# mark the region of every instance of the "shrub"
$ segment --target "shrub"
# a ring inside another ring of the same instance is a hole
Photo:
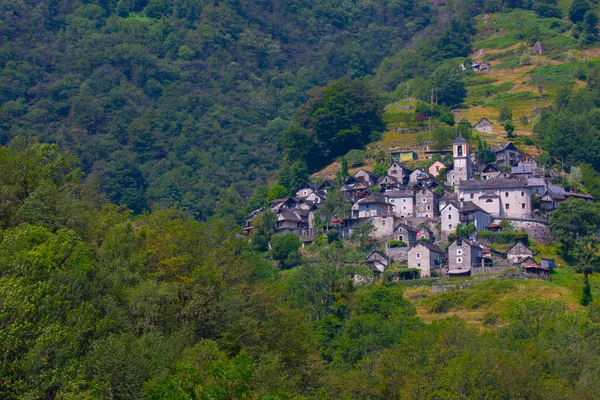
[[[391,248],[395,248],[408,247],[408,244],[405,242],[401,240],[390,240],[389,243],[389,247]]]

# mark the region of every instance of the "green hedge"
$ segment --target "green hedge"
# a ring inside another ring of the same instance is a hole
[[[529,238],[527,233],[523,231],[515,232],[498,232],[480,231],[477,233],[478,239],[483,239],[487,240],[492,244],[511,244],[520,241],[527,245],[529,244]]]

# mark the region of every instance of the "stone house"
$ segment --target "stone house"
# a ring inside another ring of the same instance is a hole
[[[308,211],[299,209],[282,209],[277,214],[275,233],[294,233],[300,236],[307,236],[310,234],[309,230]]]
[[[473,129],[480,132],[485,133],[492,133],[493,131],[493,127],[492,123],[488,119],[484,117],[474,125]]]
[[[434,234],[432,230],[425,224],[423,224],[418,228],[417,233],[417,239],[420,240],[426,240],[432,243],[435,241]]]
[[[493,164],[488,164],[481,170],[480,174],[482,180],[493,179],[499,178],[502,171],[503,170],[499,167]]]
[[[530,188],[531,188],[533,196],[534,195],[535,195],[539,196],[543,194],[546,189],[547,183],[546,185],[546,180],[543,178],[527,178],[527,183]]]
[[[306,198],[308,197],[316,191],[319,190],[319,185],[309,182],[305,182],[304,184],[300,186],[296,192],[295,198]]]
[[[392,190],[396,188],[399,188],[401,185],[395,177],[388,175],[386,175],[380,179],[377,185],[379,186],[381,190]]]
[[[496,154],[496,165],[505,165],[511,167],[516,166],[523,155],[516,147],[512,142],[508,142],[504,144],[497,146],[493,150]]]
[[[477,268],[481,266],[483,261],[483,246],[476,242],[463,237],[459,237],[452,242],[448,248],[448,262],[449,268],[448,272],[449,276],[454,276],[469,275],[473,268]]]
[[[377,273],[383,273],[391,263],[389,257],[383,253],[379,251],[374,251],[365,259],[365,264],[371,268]]]
[[[544,191],[541,196],[541,206],[542,210],[547,211],[551,211],[557,208],[560,202],[564,201],[566,198],[566,192],[563,187],[551,185],[548,185]]]
[[[437,177],[442,169],[446,168],[446,167],[443,163],[439,161],[435,161],[428,169],[429,174],[433,176]]]
[[[531,200],[532,192],[526,181],[515,179],[490,179],[486,180],[477,180],[461,181],[457,184],[459,201],[471,201],[494,217],[523,218],[531,218]]]
[[[408,182],[408,178],[412,170],[405,165],[399,162],[393,162],[391,166],[388,169],[387,175],[394,177],[398,182],[399,184],[403,185]]]
[[[411,247],[417,240],[417,234],[418,230],[411,226],[403,223],[399,223],[394,231],[393,236],[395,240],[400,240],[406,243]]]
[[[415,216],[418,217],[432,218],[439,215],[439,198],[441,197],[430,188],[424,188],[415,191]]]
[[[364,181],[370,187],[377,185],[378,177],[376,176],[372,173],[363,169],[359,169],[354,175],[354,178]]]
[[[443,266],[445,259],[445,253],[435,245],[426,242],[418,241],[408,250],[408,268],[415,268],[420,270],[421,277],[431,277],[431,269],[438,269]]]
[[[545,48],[542,44],[540,41],[536,42],[532,48],[532,52],[537,55],[543,54],[545,52]]]
[[[490,214],[474,203],[470,201],[465,201],[461,206],[459,212],[459,220],[462,225],[467,225],[473,223],[477,230],[486,230],[490,226],[492,222],[492,218]]]
[[[265,208],[259,208],[259,209],[252,211],[244,220],[242,231],[242,235],[247,236],[247,235],[251,235],[253,232],[253,223],[255,219],[265,211]]]
[[[439,210],[441,214],[441,211],[445,206],[451,202],[457,202],[458,200],[458,194],[455,192],[447,192],[442,196],[440,197],[439,202]]]
[[[533,256],[534,252],[533,250],[529,249],[526,245],[519,241],[512,247],[507,251],[507,259],[513,263],[517,264],[523,262],[523,260],[529,257]]]
[[[393,205],[386,201],[385,195],[378,193],[372,193],[367,196],[355,202],[351,208],[351,217],[357,219],[374,217],[379,216],[388,216],[393,214],[392,209]]]
[[[392,209],[395,216],[402,217],[414,217],[414,194],[413,190],[407,189],[397,189],[395,190],[388,190],[384,192],[385,200],[393,205]]]
[[[441,211],[441,231],[443,236],[446,237],[451,233],[456,232],[456,228],[460,223],[460,219],[459,206],[457,202],[451,200]]]

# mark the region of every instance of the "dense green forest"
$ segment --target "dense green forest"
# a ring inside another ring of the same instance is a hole
[[[171,207],[132,219],[129,209],[109,203],[104,195],[83,184],[77,158],[55,146],[20,139],[0,149],[0,190],[2,201],[0,244],[0,343],[0,398],[84,399],[97,398],[134,399],[342,399],[480,399],[594,399],[600,390],[600,311],[592,305],[585,311],[572,311],[561,300],[515,300],[502,315],[487,315],[485,334],[456,317],[426,324],[417,318],[414,305],[406,299],[400,286],[356,286],[352,273],[369,274],[360,264],[364,256],[350,243],[319,241],[299,260],[303,267],[285,271],[279,269],[300,244],[272,238],[273,251],[255,250],[230,227],[230,221],[215,216],[202,223]],[[431,297],[429,307],[439,313],[461,303],[474,309],[493,303],[499,294],[515,290],[512,281],[489,281],[471,292],[454,291]]]
[[[14,0],[2,2],[0,17],[0,141],[6,143],[19,135],[40,137],[42,141],[59,143],[79,155],[85,174],[115,203],[126,204],[136,212],[173,205],[202,220],[212,214],[220,191],[233,185],[242,196],[249,197],[256,183],[265,183],[278,167],[277,143],[297,107],[307,99],[307,90],[340,77],[358,78],[373,72],[385,56],[406,46],[414,36],[431,25],[435,15],[427,0],[387,2],[253,1],[152,0],[88,1],[65,0],[55,2]]]

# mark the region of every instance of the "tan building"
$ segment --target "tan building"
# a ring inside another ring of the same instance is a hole
[[[437,177],[442,169],[445,169],[446,167],[443,163],[439,161],[435,161],[429,168],[428,171],[430,175]]]
[[[434,245],[426,242],[418,241],[408,250],[408,267],[419,269],[421,277],[431,277],[431,270],[441,268],[445,259],[445,254],[441,249]]]

